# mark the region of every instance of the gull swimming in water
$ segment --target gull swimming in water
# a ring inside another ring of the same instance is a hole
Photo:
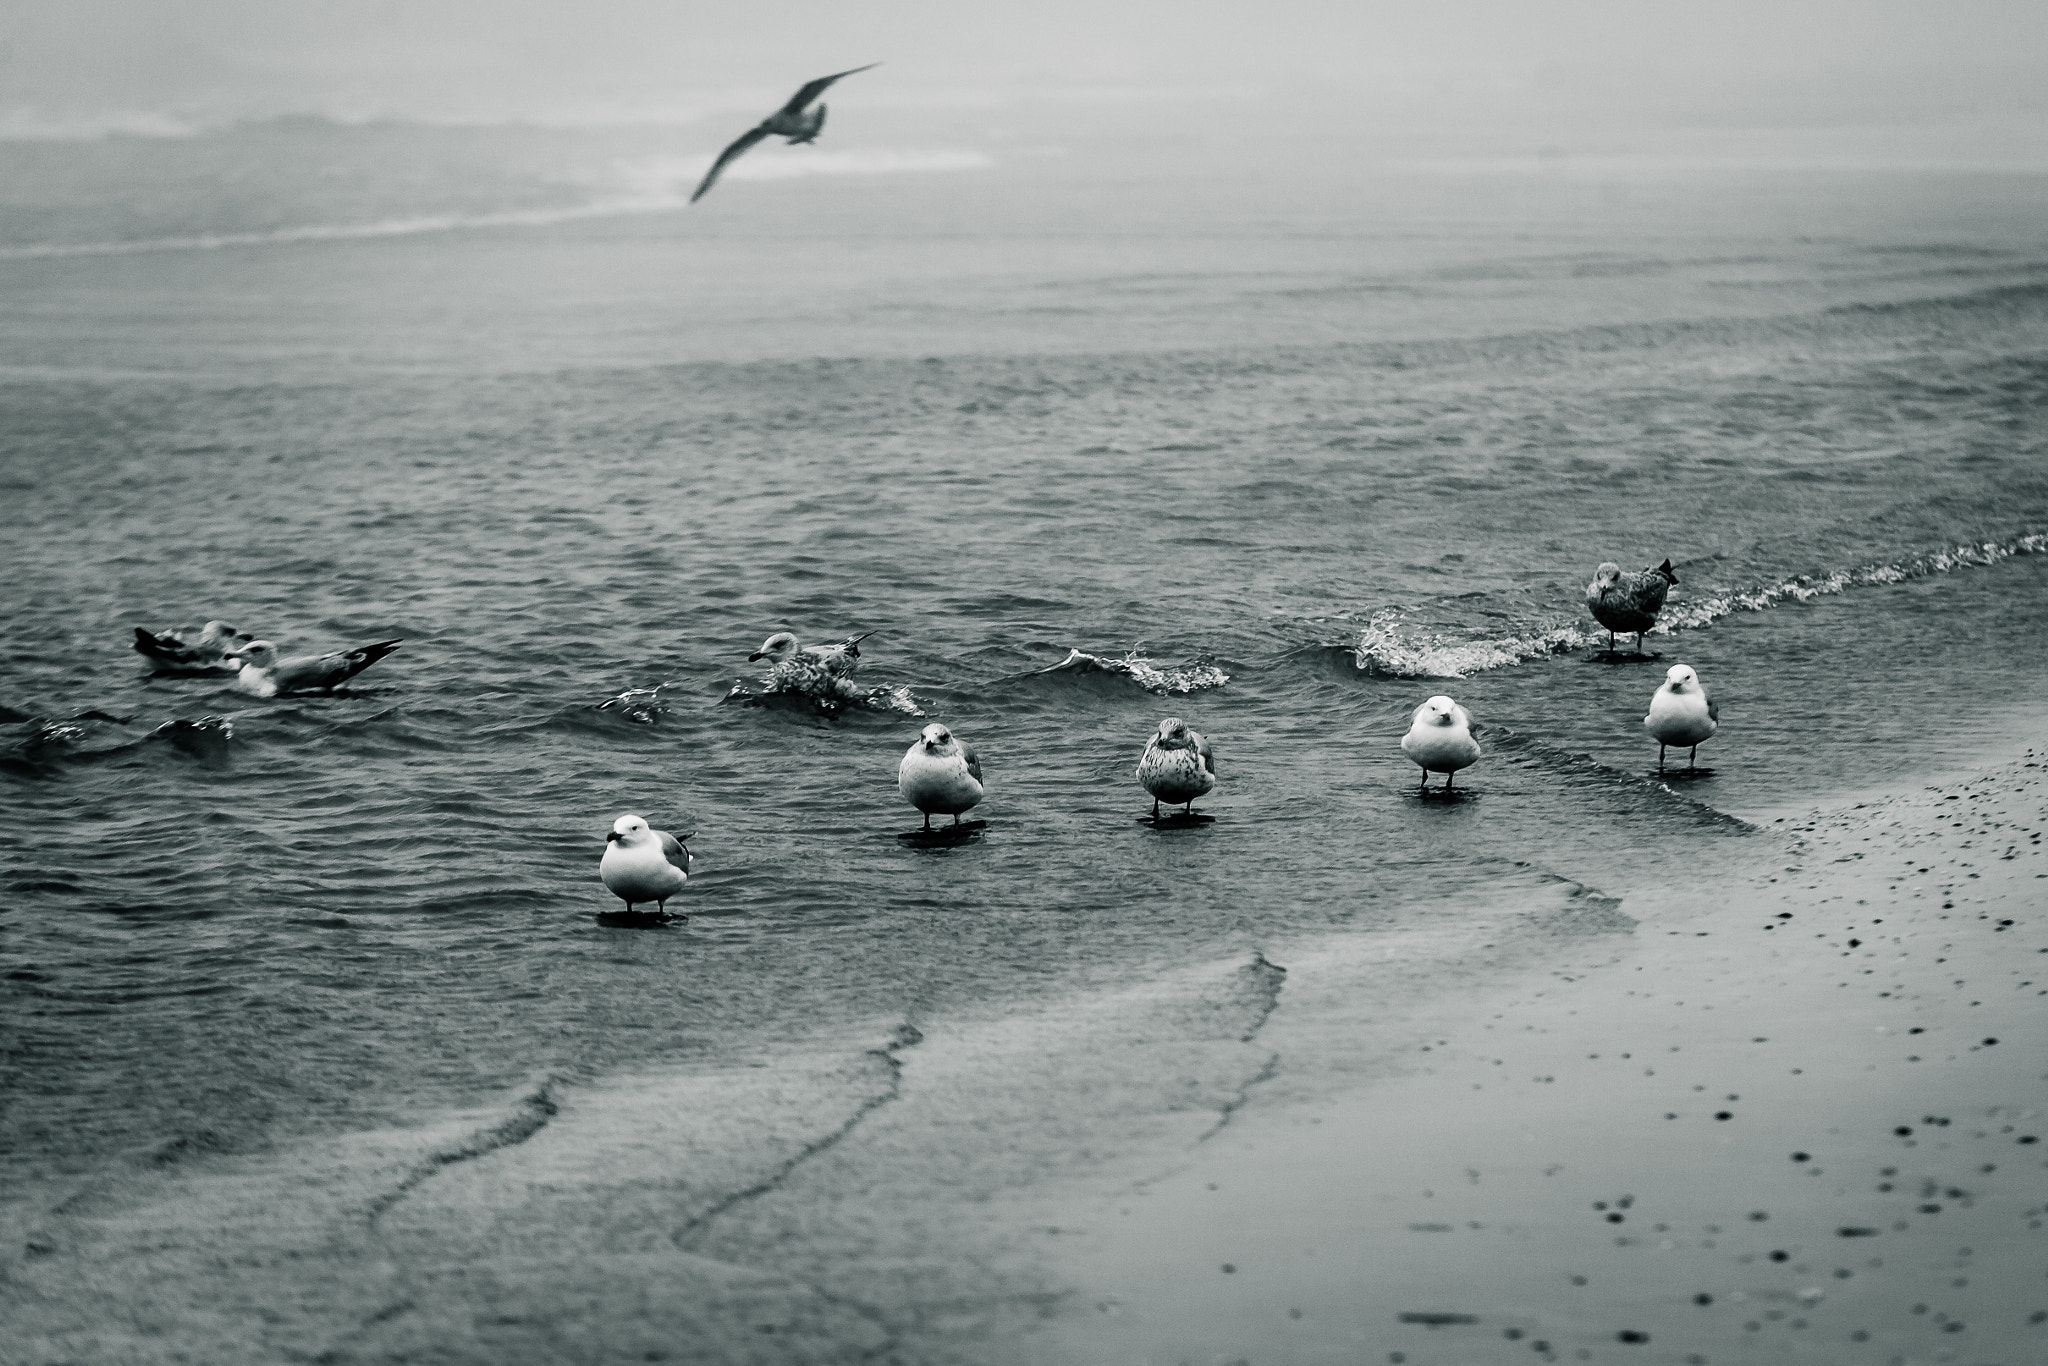
[[[1152,817],[1158,819],[1160,802],[1185,805],[1185,814],[1192,815],[1192,801],[1212,791],[1218,778],[1211,749],[1205,738],[1178,718],[1168,717],[1160,722],[1155,734],[1150,737],[1135,771],[1138,780],[1155,798]]]
[[[401,640],[389,640],[317,656],[303,656],[279,660],[273,643],[258,640],[230,652],[227,658],[241,662],[236,686],[262,697],[331,690],[400,647]]]
[[[645,818],[629,813],[618,818],[606,838],[608,843],[600,864],[600,876],[609,890],[626,902],[629,914],[636,904],[652,900],[665,913],[665,900],[679,893],[687,881],[690,856],[682,841],[668,832],[651,829]]]
[[[806,107],[836,81],[881,64],[875,63],[813,80],[804,85],[783,106],[723,150],[691,197],[692,204],[706,194],[729,164],[768,136],[784,136],[789,145],[809,144],[815,141],[825,122],[827,106],[823,104],[806,114]]]
[[[875,633],[870,631],[831,645],[800,646],[797,635],[790,632],[779,632],[768,637],[759,649],[748,657],[750,663],[767,660],[776,666],[794,663],[810,663],[832,674],[846,676],[855,671],[860,655],[858,644]]]
[[[1427,791],[1427,780],[1432,771],[1446,774],[1445,792],[1452,789],[1454,772],[1470,765],[1481,756],[1482,751],[1470,731],[1471,723],[1469,712],[1448,696],[1438,695],[1425,700],[1413,713],[1411,728],[1401,741],[1402,751],[1422,768],[1422,790]]]
[[[981,803],[984,795],[981,766],[973,747],[957,739],[946,726],[934,722],[924,728],[919,739],[910,746],[899,765],[898,786],[904,798],[924,814],[924,830],[930,831],[931,814],[951,814],[957,827],[960,814]]]
[[[1643,725],[1660,744],[1659,773],[1664,771],[1665,751],[1668,746],[1688,746],[1691,751],[1688,772],[1695,768],[1697,745],[1714,735],[1718,728],[1718,706],[1708,696],[1695,671],[1689,666],[1678,664],[1668,669],[1665,682],[1652,697]]]
[[[1610,654],[1614,653],[1614,636],[1616,632],[1636,634],[1636,653],[1641,653],[1643,634],[1655,624],[1670,586],[1679,582],[1667,557],[1661,565],[1635,573],[1624,574],[1617,563],[1607,561],[1598,566],[1595,579],[1588,585],[1586,602],[1595,619],[1610,632]]]
[[[220,672],[235,666],[226,658],[230,651],[254,640],[254,636],[218,619],[207,622],[197,637],[189,640],[180,632],[172,630],[153,633],[141,627],[135,627],[134,648],[152,661],[160,672],[197,674]]]

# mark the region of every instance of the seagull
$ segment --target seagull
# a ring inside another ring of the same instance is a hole
[[[1697,745],[1714,735],[1718,728],[1718,706],[1708,696],[1695,671],[1689,666],[1678,664],[1668,669],[1665,682],[1652,697],[1644,725],[1660,743],[1659,772],[1663,773],[1666,747],[1675,745],[1691,747],[1688,772],[1695,766]]]
[[[141,627],[135,627],[134,648],[152,661],[160,671],[174,673],[210,673],[233,667],[226,658],[230,650],[254,641],[253,636],[219,620],[207,621],[197,638],[188,640],[180,632],[171,630],[153,633]]]
[[[792,663],[812,664],[834,675],[845,676],[855,671],[860,654],[858,644],[875,633],[870,631],[831,645],[800,646],[797,635],[789,632],[779,632],[768,637],[757,651],[749,655],[749,662],[768,660],[775,666]]]
[[[1428,699],[1414,711],[1410,729],[1401,742],[1402,751],[1422,768],[1422,790],[1426,791],[1428,776],[1433,770],[1446,774],[1445,792],[1451,790],[1455,772],[1474,763],[1481,755],[1481,748],[1471,734],[1469,712],[1447,695],[1437,695]]]
[[[1637,653],[1641,652],[1643,634],[1655,624],[1670,586],[1679,582],[1667,557],[1660,566],[1625,575],[1615,562],[1606,562],[1597,567],[1595,580],[1587,586],[1587,606],[1596,619],[1610,634],[1610,655],[1614,652],[1615,632],[1635,632]]]
[[[1154,796],[1153,819],[1159,817],[1159,803],[1184,804],[1186,814],[1192,814],[1192,800],[1211,792],[1218,780],[1213,754],[1206,739],[1178,718],[1170,717],[1161,720],[1155,734],[1149,738],[1135,772],[1138,781]]]
[[[807,115],[805,107],[839,79],[881,65],[874,63],[810,81],[799,89],[784,106],[734,141],[723,150],[691,197],[693,204],[707,193],[727,166],[763,139],[775,135],[784,136],[789,146],[815,142],[825,122],[827,106],[821,104]]]
[[[652,830],[645,819],[632,813],[620,816],[606,836],[607,846],[600,864],[600,875],[607,888],[626,902],[629,914],[636,903],[653,900],[665,914],[665,900],[680,893],[687,880],[690,855],[680,839],[665,831]]]
[[[910,746],[899,765],[898,784],[902,796],[925,815],[923,830],[930,831],[931,814],[951,814],[957,827],[959,815],[980,803],[984,795],[981,765],[973,747],[956,738],[945,725],[935,723],[925,726],[919,739]]]
[[[236,685],[263,698],[284,694],[331,690],[400,647],[401,640],[389,640],[317,656],[301,656],[279,661],[274,644],[260,639],[228,653],[227,658],[242,663]]]

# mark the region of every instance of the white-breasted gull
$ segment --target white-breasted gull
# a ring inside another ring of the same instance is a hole
[[[1471,733],[1471,719],[1466,709],[1446,695],[1435,695],[1423,702],[1412,714],[1411,727],[1401,741],[1402,751],[1422,768],[1422,789],[1426,791],[1430,772],[1442,772],[1446,775],[1445,791],[1451,790],[1455,772],[1471,765],[1481,756],[1481,748]]]
[[[1666,680],[1653,695],[1644,723],[1651,736],[1660,742],[1659,773],[1663,773],[1666,747],[1682,746],[1690,748],[1689,770],[1696,766],[1696,747],[1718,731],[1718,705],[1708,696],[1693,667],[1679,664],[1668,669]]]

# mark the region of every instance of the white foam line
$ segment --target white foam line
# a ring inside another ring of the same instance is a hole
[[[1842,593],[1853,587],[1891,584],[1967,568],[1986,567],[2017,556],[2048,552],[2048,533],[2031,533],[2006,541],[1952,546],[1916,559],[1784,580],[1780,583],[1672,604],[1649,635],[1664,635],[1703,627],[1735,613],[1768,610],[1785,601],[1801,602]],[[1402,678],[1457,678],[1601,643],[1607,632],[1564,623],[1514,638],[1469,641],[1447,640],[1440,635],[1422,639],[1403,636],[1398,612],[1377,612],[1366,624],[1352,653],[1359,670],[1373,669]]]
[[[0,247],[0,260],[12,260],[129,255],[159,252],[204,251],[305,243],[373,239],[476,229],[541,226],[586,219],[656,213],[679,208],[686,202],[678,196],[593,201],[579,206],[468,215],[455,214],[429,215],[353,224],[318,224],[256,232],[205,234],[124,241],[77,243],[46,243]]]

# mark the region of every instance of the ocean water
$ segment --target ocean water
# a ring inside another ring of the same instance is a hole
[[[252,1159],[380,1127],[428,1126],[533,1084],[594,1088],[621,1074],[715,1072],[1118,989],[1289,938],[1391,935],[1553,882],[1619,892],[1797,807],[1951,768],[2002,747],[2048,713],[2048,182],[2039,177],[1453,166],[1334,176],[1245,154],[1222,186],[1167,163],[913,144],[742,168],[696,211],[678,207],[697,165],[632,136],[282,121],[166,139],[0,144],[0,476],[8,648],[0,665],[0,1191],[29,1207],[172,1150]],[[296,652],[401,636],[406,644],[338,697],[255,700],[216,680],[151,678],[129,634],[221,616]],[[911,849],[893,770],[925,718],[944,720],[983,754],[986,834],[959,848]],[[612,929],[596,865],[615,815],[695,833],[686,925]],[[748,653],[781,628],[821,641],[859,631],[877,705],[827,713],[758,691]],[[1154,832],[1130,769],[1163,715],[1209,735],[1223,776],[1202,829]],[[1596,564],[1669,559],[1680,577],[1647,662],[1606,660],[1581,598]],[[1423,800],[1397,743],[1413,707],[1444,691],[1471,709],[1488,752],[1453,800]],[[1661,776],[1639,720],[1666,665],[1694,664],[1723,712],[1698,774]],[[220,750],[179,746],[157,728],[215,715],[233,728]]]

